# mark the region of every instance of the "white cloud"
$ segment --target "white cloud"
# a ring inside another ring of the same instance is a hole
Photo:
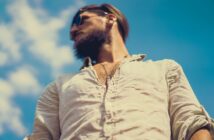
[[[40,93],[41,89],[41,85],[39,83],[38,79],[37,79],[35,74],[28,68],[24,67],[20,67],[20,68],[13,72],[9,74],[8,79],[8,80],[16,91],[16,92],[21,94],[25,95],[29,94],[28,95],[36,94]]]
[[[60,37],[59,32],[64,29],[68,22],[71,16],[75,13],[78,8],[84,4],[84,0],[76,0],[74,4],[66,9],[61,10],[57,16],[49,15],[49,12],[47,10],[42,8],[42,0],[35,0],[37,6],[35,7],[31,6],[27,0],[17,0],[15,1],[10,1],[6,7],[8,13],[9,21],[0,20],[0,67],[3,67],[7,65],[14,65],[15,70],[11,72],[6,73],[7,78],[3,79],[0,79],[0,135],[4,133],[8,129],[17,135],[22,136],[26,134],[26,128],[21,120],[22,114],[20,107],[15,104],[14,100],[16,96],[27,96],[32,97],[31,95],[35,96],[39,94],[42,88],[40,82],[37,78],[38,74],[43,72],[39,69],[35,69],[37,66],[26,64],[26,59],[23,53],[28,52],[31,57],[35,58],[39,61],[44,63],[52,68],[52,75],[60,72],[63,68],[65,66],[73,62],[73,58],[69,45],[60,43]]]
[[[36,8],[31,7],[27,1],[28,0],[18,0],[13,3],[7,8],[13,20],[14,26],[19,29],[19,32],[22,32],[21,40],[26,43],[26,42],[30,42],[28,49],[33,55],[35,57],[41,61],[51,66],[54,72],[59,71],[66,65],[71,64],[73,60],[73,56],[70,47],[67,45],[63,45],[59,43],[59,31],[65,28],[65,27],[68,22],[69,18],[77,9],[79,7],[83,5],[83,0],[76,1],[76,4],[68,8],[61,11],[58,16],[50,16],[47,11],[38,7]]]
[[[0,60],[0,66],[7,64],[7,62],[11,61],[15,61],[16,62],[20,60],[21,58],[20,47],[20,43],[16,41],[15,34],[16,30],[15,32],[14,26],[13,28],[9,23],[8,25],[0,24],[0,48],[1,54],[5,54],[0,57],[4,59]]]
[[[21,119],[21,113],[20,109],[13,104],[11,99],[14,94],[14,89],[10,83],[5,80],[1,79],[0,80],[0,107],[1,105],[0,114],[0,136],[3,132],[4,134],[5,129],[9,129],[16,133],[18,135],[23,135],[26,133],[26,129],[22,123],[20,117]]]
[[[0,89],[0,94],[1,92],[0,96],[1,98],[0,99],[5,98],[3,99],[7,99],[11,97],[14,93],[13,88],[9,82],[2,79],[0,79],[0,86],[1,84]]]
[[[0,51],[0,66],[6,65],[6,64],[8,60],[8,54]]]
[[[71,16],[76,12],[76,10],[84,4],[84,0],[76,0],[74,4],[66,9],[61,10],[58,15],[54,16],[50,15],[47,10],[40,7],[41,6],[32,7],[27,0],[18,0],[10,3],[6,8],[8,13],[12,20],[8,23],[0,22],[0,49],[1,53],[4,53],[3,58],[0,62],[0,66],[3,66],[7,64],[11,64],[19,62],[25,61],[21,59],[23,54],[20,53],[21,48],[27,49],[34,56],[31,56],[42,62],[48,65],[50,65],[53,70],[53,76],[57,71],[61,71],[63,68],[65,66],[72,63],[74,58],[73,57],[71,48],[66,44],[60,44],[59,40],[60,40],[59,32],[64,29],[69,21]],[[39,0],[34,2],[38,5],[42,5],[42,1]]]
[[[0,136],[5,130],[9,130],[8,129],[12,131],[16,134],[21,136],[25,135],[27,131],[22,121],[21,120],[22,112],[18,106],[13,102],[13,97],[18,95],[18,93],[22,95],[27,95],[31,97],[32,97],[32,94],[37,95],[42,92],[41,91],[41,86],[38,81],[35,74],[32,69],[26,66],[22,66],[17,69],[9,74],[7,79],[0,79],[0,107],[1,105],[0,112]]]

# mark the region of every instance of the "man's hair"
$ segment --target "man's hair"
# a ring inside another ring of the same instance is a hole
[[[118,28],[124,42],[125,42],[128,36],[129,31],[129,27],[128,22],[126,18],[122,13],[122,12],[115,7],[113,5],[104,3],[105,4],[98,5],[92,4],[94,5],[89,5],[85,6],[78,10],[73,19],[71,26],[73,26],[74,22],[74,21],[82,11],[99,10],[101,10],[110,14],[112,14],[116,16],[117,18]]]

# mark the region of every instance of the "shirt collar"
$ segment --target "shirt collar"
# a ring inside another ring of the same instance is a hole
[[[121,63],[135,61],[139,61],[143,60],[146,56],[146,54],[134,54],[129,57],[123,59]],[[93,66],[92,61],[90,57],[86,57],[83,62],[83,66],[80,68],[82,69],[86,67],[92,66],[92,64]]]

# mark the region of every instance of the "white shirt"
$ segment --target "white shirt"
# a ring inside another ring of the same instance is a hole
[[[214,125],[213,121],[200,104],[191,88],[185,75],[180,65],[173,60],[169,60],[151,61],[153,60],[142,61],[145,55],[132,55],[132,57],[124,59],[111,79],[107,81],[107,85],[103,85],[99,83],[96,72],[90,62],[88,67],[84,67],[78,74],[71,76],[64,76],[51,83],[46,89],[40,98],[37,105],[34,128],[32,134],[26,138],[41,140],[39,139],[50,140],[112,140],[188,140],[196,130],[205,126],[210,129],[211,134],[213,135]]]

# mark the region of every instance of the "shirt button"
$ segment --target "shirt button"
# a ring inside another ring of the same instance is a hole
[[[117,139],[113,136],[112,135],[111,140],[115,140]]]
[[[112,115],[110,111],[106,111],[105,116],[106,120],[107,120],[111,119]]]
[[[101,94],[102,93],[98,92],[97,97],[100,98],[101,98]]]
[[[107,120],[111,119],[111,114],[106,114],[106,118]]]
[[[96,119],[96,123],[100,124],[101,119]]]
[[[105,124],[104,127],[104,132],[105,136],[110,136],[113,128],[109,125],[107,124]]]
[[[105,104],[105,109],[107,110],[111,110],[112,108],[112,106],[110,102],[108,100]]]

